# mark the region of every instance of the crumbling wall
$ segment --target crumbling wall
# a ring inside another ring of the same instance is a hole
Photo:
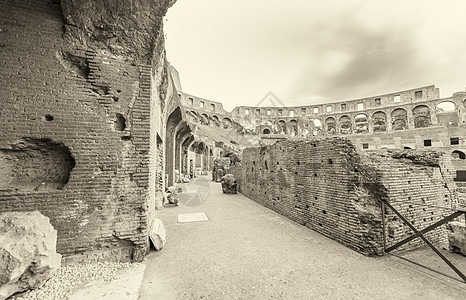
[[[149,176],[162,166],[149,159],[149,153],[163,156],[157,147],[157,136],[163,136],[165,112],[163,102],[170,100],[171,95],[167,92],[168,78],[165,69],[165,54],[162,30],[162,17],[173,1],[159,1],[137,0],[126,1],[108,0],[104,1],[66,0],[59,1],[33,0],[29,1],[3,1],[0,10],[0,76],[3,88],[0,98],[0,173],[10,176],[0,182],[0,211],[23,211],[38,210],[49,218],[58,232],[57,251],[65,256],[97,250],[115,250],[122,259],[141,260],[148,247],[147,231],[149,222],[149,212],[156,200],[155,188],[150,188]],[[46,169],[63,171],[48,177],[41,175]],[[10,169],[16,169],[14,177]]]
[[[435,223],[435,219],[445,211],[435,207],[406,210],[412,202],[424,198],[427,203],[442,202],[442,205],[450,205],[455,199],[455,190],[451,170],[439,166],[446,166],[443,157],[439,154],[431,159],[437,164],[420,164],[413,159],[404,158],[403,154],[375,153],[368,155],[358,151],[349,140],[342,138],[328,138],[314,141],[304,140],[279,142],[273,145],[256,148],[244,149],[241,162],[234,165],[230,169],[237,179],[242,193],[257,202],[295,221],[327,236],[359,252],[369,255],[380,255],[383,250],[383,242],[381,208],[381,200],[386,199],[418,227]],[[409,230],[402,229],[398,219],[387,213],[387,226],[389,233],[388,244],[400,240]],[[443,227],[429,236],[436,242],[444,239],[438,232],[445,232]],[[415,242],[408,247],[417,246]]]

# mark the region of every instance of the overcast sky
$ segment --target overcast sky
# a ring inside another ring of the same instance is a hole
[[[227,110],[240,105],[256,105],[270,90],[289,106],[314,104],[366,97],[434,84],[440,87],[441,97],[448,97],[454,92],[466,90],[466,0],[371,0],[342,1],[332,0],[178,0],[168,13],[165,22],[166,44],[168,60],[179,71],[184,92],[208,99],[222,102]]]

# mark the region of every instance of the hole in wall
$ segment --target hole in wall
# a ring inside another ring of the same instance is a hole
[[[42,119],[44,121],[48,121],[46,122],[51,121],[55,118],[51,115],[47,114],[43,116]]]
[[[50,139],[43,139],[26,138],[9,143],[9,147],[0,149],[0,189],[30,190],[61,189],[69,182],[70,174],[76,163],[68,147],[61,143],[54,142]]]
[[[123,141],[130,141],[131,140],[131,136],[122,136],[121,139]]]
[[[123,131],[126,127],[126,120],[123,116],[122,114],[116,113],[115,115],[114,126],[115,130],[119,131]]]
[[[119,98],[115,96],[112,96],[112,98],[114,102],[118,102],[119,100]]]
[[[332,159],[328,159],[328,163],[331,164],[333,164],[333,160]]]

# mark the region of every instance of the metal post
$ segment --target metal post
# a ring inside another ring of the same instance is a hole
[[[385,202],[383,199],[381,202],[382,217],[382,221],[383,237],[383,255],[385,255],[386,247],[386,231],[385,214]]]

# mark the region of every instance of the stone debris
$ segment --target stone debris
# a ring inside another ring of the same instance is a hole
[[[0,299],[2,300],[17,292],[40,288],[54,273],[61,266],[61,255],[56,253],[57,232],[50,223],[49,218],[44,216],[38,211],[30,212],[11,212],[0,214]]]
[[[29,291],[25,293],[11,297],[16,300],[59,300],[66,299],[67,296],[80,287],[91,281],[101,279],[108,281],[114,280],[118,270],[126,269],[132,264],[128,263],[104,262],[98,262],[100,263],[87,264],[83,264],[64,266],[60,267],[54,275],[39,289]]]
[[[156,250],[162,250],[166,242],[166,232],[163,224],[161,220],[157,219],[155,219],[153,226],[149,233],[150,240],[151,240]]]
[[[450,222],[448,225],[449,230],[448,235],[449,244],[449,248],[451,252],[460,253],[466,256],[466,224],[463,222]]]
[[[179,199],[179,194],[183,192],[182,191],[181,187],[175,186],[171,186],[167,188],[167,198],[168,204],[171,204],[178,205]]]
[[[231,174],[227,174],[221,178],[221,181],[223,193],[228,194],[236,194],[238,189],[237,186],[237,181],[235,177]]]

